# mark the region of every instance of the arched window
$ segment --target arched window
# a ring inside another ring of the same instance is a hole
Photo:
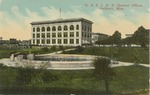
[[[61,26],[58,26],[58,31],[61,31],[62,30]]]
[[[64,30],[68,30],[68,28],[65,24],[64,29]]]
[[[74,30],[74,26],[72,24],[70,27],[70,30]]]
[[[33,32],[35,32],[35,28],[33,28]]]
[[[37,32],[41,31],[40,30],[39,26],[38,28],[37,26]]]
[[[50,27],[47,27],[47,31],[50,31]]]
[[[42,27],[42,31],[45,31],[45,27]]]
[[[76,25],[76,30],[79,30],[79,25]]]
[[[56,31],[56,27],[54,25],[52,28],[52,31]]]

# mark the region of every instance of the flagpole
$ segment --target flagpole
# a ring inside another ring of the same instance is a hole
[[[61,19],[61,8],[59,8],[60,14],[59,15]]]

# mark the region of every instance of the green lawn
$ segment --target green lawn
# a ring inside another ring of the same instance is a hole
[[[87,48],[83,48],[83,50],[79,52],[78,50],[74,50],[66,52],[66,53],[73,54],[83,54],[94,55],[105,56],[112,57],[120,61],[128,62],[132,62],[136,61],[134,59],[134,55],[136,55],[135,51],[136,52],[138,52],[139,58],[140,59],[142,60],[142,63],[149,64],[149,52],[148,48],[134,48],[122,47],[116,48],[118,47],[85,47]]]
[[[105,89],[103,81],[99,80],[93,76],[93,70],[88,70],[68,71],[61,71],[54,70],[45,71],[48,73],[43,75],[48,79],[50,78],[51,79],[43,82],[36,82],[31,84],[31,83],[23,85],[19,83],[16,77],[18,75],[17,68],[3,67],[1,67],[0,72],[0,91],[4,93],[58,93],[56,94],[61,93],[67,94],[76,93],[94,95],[100,94],[104,93]],[[116,77],[110,81],[110,89],[112,94],[117,95],[115,94],[120,95],[123,93],[132,93],[131,95],[139,93],[142,93],[149,92],[144,90],[149,88],[148,82],[149,78],[149,69],[144,67],[135,66],[131,66],[129,67],[117,67],[112,69],[116,72]]]
[[[10,48],[2,46],[0,46],[0,60],[2,58],[6,58],[10,57],[11,53],[19,52],[27,54],[31,53],[38,54],[42,54],[55,52],[60,50],[60,48],[58,47],[56,47],[56,50],[51,49],[51,47],[47,47],[49,48],[44,50],[42,47],[34,48]],[[64,49],[68,49],[72,47],[63,47]]]
[[[93,71],[94,70],[80,70],[74,71],[44,70],[35,70],[27,71],[25,75],[24,72],[20,73],[20,69],[21,71],[23,70],[18,68],[6,67],[0,66],[0,93],[8,93],[6,94],[12,93],[16,94],[17,93],[23,93],[30,94],[28,93],[39,94],[46,94],[50,93],[54,94],[54,93],[58,94],[58,93],[70,95],[71,93],[89,95],[104,95],[105,88],[104,85],[103,81],[99,80],[94,76]],[[111,94],[116,95],[136,95],[140,93],[148,93],[149,85],[149,68],[140,66],[131,66],[127,67],[116,67],[112,69],[115,71],[116,75],[110,82],[110,86]],[[112,47],[108,48],[100,47],[91,47],[89,48],[84,48],[81,50],[76,50],[67,52],[65,53],[70,53],[95,55],[106,56],[116,58],[120,61],[133,62],[134,62],[134,58],[133,55],[137,53],[134,52],[138,51],[138,54],[142,61],[142,63],[144,63],[148,64],[149,62],[149,53],[148,49],[138,48],[116,48]],[[0,48],[0,58],[9,57],[11,52],[22,52],[27,53],[31,52],[36,54],[41,53],[45,53],[54,52],[54,51],[50,49],[47,51],[42,51],[42,50],[38,48],[30,49],[14,49]],[[29,77],[30,75],[34,80],[37,76],[37,80],[27,83],[23,84],[21,80]]]

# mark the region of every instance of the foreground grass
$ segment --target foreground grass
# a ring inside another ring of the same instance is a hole
[[[126,47],[86,47],[84,48],[83,49],[79,51],[80,50],[74,50],[66,52],[66,53],[73,54],[84,54],[93,55],[106,56],[117,59],[117,60],[127,62],[135,62],[134,55],[136,55],[137,52],[139,56],[137,57],[143,62],[141,63],[149,64],[149,52],[148,48],[132,48],[128,47],[130,48]]]
[[[23,84],[18,83],[18,81],[16,78],[16,77],[18,74],[18,68],[2,67],[1,66],[0,73],[0,92],[3,93],[36,93],[41,94],[39,93],[49,94],[47,93],[56,94],[72,94],[70,93],[90,95],[104,94],[105,88],[103,81],[99,80],[93,76],[93,70],[89,70],[71,71],[57,71],[50,70],[46,72],[49,72],[53,75],[46,74],[45,76],[47,79],[53,77],[52,80],[46,81],[42,82],[44,83],[38,82],[32,83],[21,85]],[[130,93],[130,95],[131,95],[148,92],[147,90],[145,92],[145,89],[148,89],[149,87],[148,83],[149,77],[149,72],[148,68],[136,66],[132,66],[130,67],[117,67],[112,69],[116,72],[116,77],[112,80],[110,82],[110,89],[112,94],[117,95],[115,94],[120,95],[124,93]]]

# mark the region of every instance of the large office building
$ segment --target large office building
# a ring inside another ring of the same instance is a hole
[[[39,21],[33,22],[31,23],[32,29],[32,37],[31,44],[34,45],[47,45],[51,46],[55,45],[57,46],[61,45],[66,46],[81,46],[87,44],[91,44],[92,42],[91,36],[92,34],[92,26],[93,22],[89,20],[82,18],[77,18],[73,19],[61,19],[50,21]]]

